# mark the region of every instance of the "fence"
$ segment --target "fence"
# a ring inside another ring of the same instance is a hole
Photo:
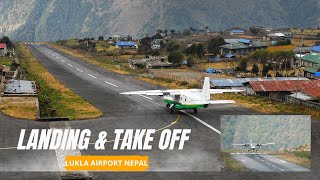
[[[317,103],[313,102],[300,99],[290,96],[286,96],[285,99],[288,102],[296,104],[302,104],[306,106],[318,109],[320,109],[320,103]]]

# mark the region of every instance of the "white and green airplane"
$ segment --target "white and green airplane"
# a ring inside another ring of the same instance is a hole
[[[210,89],[210,81],[209,77],[205,77],[203,87],[202,89],[182,89],[160,90],[154,90],[140,91],[124,92],[119,94],[128,95],[136,95],[159,96],[163,96],[164,103],[167,103],[167,107],[171,109],[171,113],[173,113],[174,109],[182,110],[183,109],[193,109],[196,114],[198,109],[206,108],[210,105],[219,104],[230,104],[236,102],[232,100],[210,100],[210,94],[234,93],[242,92],[242,90],[222,89]]]

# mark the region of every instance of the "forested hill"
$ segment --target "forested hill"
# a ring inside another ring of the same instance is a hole
[[[1,14],[0,19],[0,34],[10,35],[13,39],[20,40],[34,40],[43,41],[63,39],[104,36],[116,34],[119,35],[126,35],[141,36],[147,33],[153,33],[158,29],[167,29],[170,33],[170,29],[181,30],[192,27],[197,29],[208,26],[212,30],[220,30],[235,26],[239,26],[244,28],[255,25],[259,25],[277,28],[278,27],[317,27],[320,23],[320,0],[222,0],[140,0],[112,0],[108,1],[98,0],[10,0],[0,0],[1,5],[0,10]]]
[[[222,149],[227,150],[236,150],[241,149],[245,150],[245,148],[239,147],[235,147],[231,144],[239,144],[250,143],[250,136],[254,143],[275,143],[275,145],[262,147],[261,150],[270,150],[274,151],[293,150],[298,147],[302,145],[310,145],[311,141],[311,125],[308,116],[272,116],[266,115],[264,116],[223,116],[221,124],[222,134],[222,138],[221,143]]]

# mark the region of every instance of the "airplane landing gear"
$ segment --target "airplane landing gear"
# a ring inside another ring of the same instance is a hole
[[[174,110],[172,107],[170,110],[171,115],[172,113],[173,115]]]
[[[197,109],[195,107],[194,112],[195,113],[197,114]]]
[[[169,102],[166,106],[168,109],[170,106]]]

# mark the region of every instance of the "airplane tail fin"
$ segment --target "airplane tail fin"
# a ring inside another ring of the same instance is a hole
[[[202,87],[201,95],[204,101],[205,100],[210,100],[210,79],[209,77],[205,77],[204,80],[203,89]]]

